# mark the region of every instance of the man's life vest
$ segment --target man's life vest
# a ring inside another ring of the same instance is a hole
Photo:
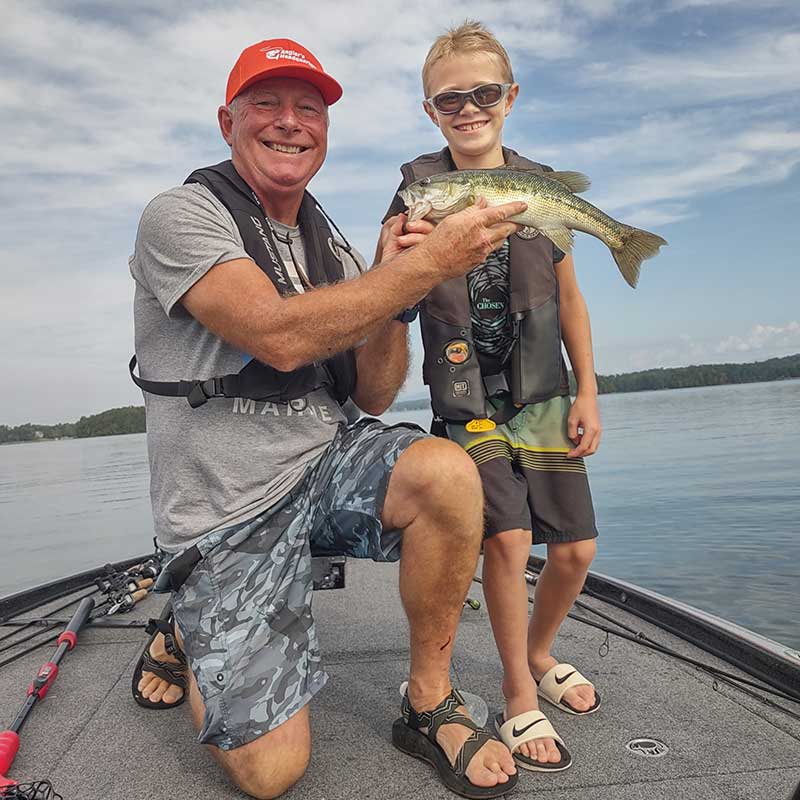
[[[289,372],[282,372],[253,358],[239,372],[204,380],[152,381],[135,376],[136,356],[131,359],[129,370],[134,381],[143,391],[164,396],[186,397],[193,408],[199,407],[213,397],[239,397],[285,404],[327,386],[338,402],[343,404],[355,389],[357,373],[354,353],[349,349],[320,363],[310,364]],[[274,239],[259,200],[247,183],[239,176],[231,161],[227,160],[217,165],[195,170],[184,183],[200,183],[212,192],[227,208],[238,228],[246,251],[273,283],[282,297],[297,293],[278,254]],[[344,268],[328,222],[311,195],[305,191],[297,219],[304,238],[306,270],[310,283],[314,286],[336,283],[344,279]],[[345,242],[345,250],[349,251],[349,245]]]
[[[512,403],[518,405],[540,402],[569,392],[567,371],[562,355],[558,287],[553,261],[553,243],[533,229],[525,229],[510,237],[510,289],[509,312],[511,318],[513,343],[501,371],[493,375],[482,375],[473,339],[468,289],[466,276],[449,280],[433,288],[421,304],[420,315],[424,354],[423,379],[429,387],[433,412],[445,421],[460,422],[487,418],[486,397],[505,392],[510,393]],[[401,167],[404,187],[421,178],[456,169],[447,147],[440,152],[423,155]],[[505,162],[508,167],[546,172],[552,169],[520,156],[512,150],[503,147]],[[502,415],[507,419],[510,415],[506,409]]]

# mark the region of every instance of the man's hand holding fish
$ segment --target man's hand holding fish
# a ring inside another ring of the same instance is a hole
[[[404,214],[397,215],[387,220],[382,229],[378,253],[384,262],[396,255],[400,249],[424,243],[425,251],[437,272],[438,282],[463,275],[475,265],[480,264],[512,234],[521,229],[521,225],[508,221],[510,217],[524,213],[528,205],[520,200],[490,207],[484,197],[479,197],[475,204],[447,217],[435,227],[424,219],[406,223]]]

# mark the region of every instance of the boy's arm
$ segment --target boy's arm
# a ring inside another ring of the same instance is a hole
[[[568,436],[577,446],[567,454],[568,459],[595,454],[599,446],[602,430],[597,399],[597,386],[593,360],[591,329],[587,306],[578,285],[571,253],[566,255],[562,260],[554,265],[559,287],[562,336],[577,382],[577,396],[571,407],[568,419]]]

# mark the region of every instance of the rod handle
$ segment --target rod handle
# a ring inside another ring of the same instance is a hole
[[[77,640],[77,633],[81,629],[88,619],[90,614],[94,607],[94,600],[90,596],[83,599],[64,632],[58,637],[57,642],[60,645],[66,642],[70,650],[74,648]]]
[[[19,749],[19,738],[18,734],[12,731],[0,732],[0,788],[15,785],[15,782],[5,776],[7,772],[10,768]]]

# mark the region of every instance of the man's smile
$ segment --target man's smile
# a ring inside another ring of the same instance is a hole
[[[268,141],[264,141],[263,144],[271,150],[283,153],[292,154],[298,154],[304,152],[310,148],[304,146],[284,144]]]

